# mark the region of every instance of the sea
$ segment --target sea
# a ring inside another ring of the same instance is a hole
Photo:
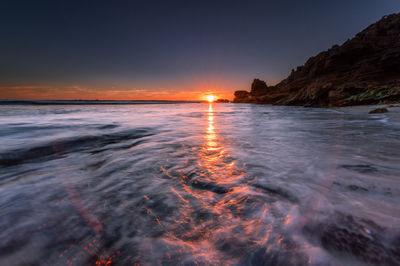
[[[1,101],[0,106],[0,265],[400,265],[400,105],[385,106],[390,112],[381,114],[367,114],[375,106],[362,106],[339,108],[314,108],[226,103],[61,101]]]

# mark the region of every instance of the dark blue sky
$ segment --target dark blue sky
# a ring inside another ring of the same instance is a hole
[[[12,1],[2,0],[0,4],[0,98],[28,98],[39,97],[76,98],[74,91],[98,97],[97,91],[114,98],[198,98],[197,92],[211,91],[224,97],[237,89],[247,89],[253,78],[260,77],[272,85],[287,76],[291,69],[302,64],[311,56],[336,44],[340,44],[383,16],[387,14],[400,12],[400,0],[328,1],[233,1],[193,1],[70,1],[55,0],[49,1]]]

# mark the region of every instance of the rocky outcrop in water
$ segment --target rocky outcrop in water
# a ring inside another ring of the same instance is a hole
[[[264,95],[268,93],[268,87],[265,81],[263,81],[259,79],[254,79],[253,83],[252,84],[250,94],[255,96],[259,96]]]
[[[246,91],[242,91],[236,91],[234,94],[235,97],[234,100],[235,103],[243,103],[252,102],[252,98],[250,93]]]
[[[385,108],[378,108],[373,110],[372,110],[368,113],[371,114],[385,113],[389,111]]]
[[[254,80],[250,92],[244,91],[236,91],[234,102],[260,103],[284,105],[325,106],[340,106],[400,102],[400,13],[382,17],[377,23],[371,25],[351,39],[339,46],[335,45],[329,49],[311,58],[302,66],[297,67],[290,75],[275,86],[267,86],[265,82],[257,79]]]
[[[229,101],[230,100],[226,99],[220,98],[222,99],[218,99],[217,98],[216,103],[229,103]]]

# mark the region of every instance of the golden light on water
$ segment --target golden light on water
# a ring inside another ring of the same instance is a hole
[[[211,95],[208,95],[207,97],[207,101],[211,103],[215,100],[215,96]]]
[[[253,176],[248,180],[242,164],[236,160],[230,153],[229,148],[230,141],[221,133],[225,122],[221,118],[218,105],[211,103],[215,99],[205,95],[205,97],[209,102],[208,108],[205,108],[201,121],[203,127],[202,131],[204,140],[201,145],[192,150],[197,163],[196,174],[191,177],[183,173],[170,174],[166,168],[160,168],[169,178],[180,181],[180,186],[171,186],[170,188],[179,205],[179,213],[168,227],[168,232],[161,240],[172,248],[168,250],[168,256],[174,255],[173,250],[179,250],[174,256],[189,255],[195,265],[236,265],[241,263],[245,253],[238,253],[232,257],[226,256],[225,253],[220,253],[218,247],[229,247],[235,243],[240,243],[240,247],[252,252],[262,249],[268,255],[273,248],[286,244],[284,236],[273,232],[274,224],[270,221],[271,206],[263,200],[258,201],[257,197],[261,195],[262,191],[253,188],[246,183],[258,178]],[[169,221],[157,220],[164,230]],[[187,159],[184,164],[191,167]],[[290,219],[285,218],[285,222],[289,223]]]

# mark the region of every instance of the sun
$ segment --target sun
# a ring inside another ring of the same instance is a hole
[[[208,95],[207,97],[207,101],[211,103],[215,100],[215,96],[211,95]]]

